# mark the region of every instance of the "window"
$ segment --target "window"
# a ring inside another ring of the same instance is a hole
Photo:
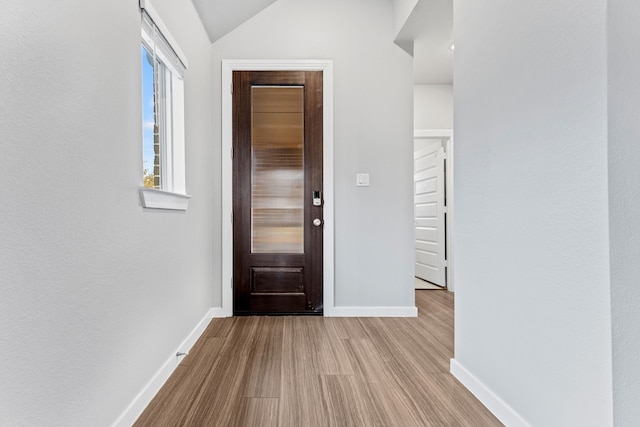
[[[184,83],[183,78],[186,67],[186,61],[174,42],[161,22],[155,11],[147,1],[142,12],[142,32],[141,58],[142,66],[142,111],[143,139],[142,143],[143,157],[142,171],[143,179],[141,191],[142,202],[144,207],[172,209],[186,209],[186,205],[182,201],[187,201],[185,179],[184,99]],[[157,202],[160,198],[168,203]]]

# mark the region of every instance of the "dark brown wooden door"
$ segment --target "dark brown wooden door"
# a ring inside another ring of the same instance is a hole
[[[265,314],[322,314],[323,229],[322,176],[323,134],[322,71],[234,71],[233,76],[233,167],[234,315]]]

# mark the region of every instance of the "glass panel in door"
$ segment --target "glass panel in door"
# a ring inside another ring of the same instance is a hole
[[[251,245],[253,253],[304,253],[303,210],[304,202],[304,181],[303,158],[304,132],[304,87],[254,86],[251,92],[252,148],[251,171]]]

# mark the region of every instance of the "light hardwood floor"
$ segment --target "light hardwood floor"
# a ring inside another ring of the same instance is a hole
[[[135,426],[271,426],[292,427],[331,426],[461,426],[486,427],[503,425],[449,373],[449,360],[453,355],[453,294],[443,290],[416,290],[416,304],[419,310],[419,318],[334,318],[312,317],[238,317],[213,320],[203,335],[137,421]]]

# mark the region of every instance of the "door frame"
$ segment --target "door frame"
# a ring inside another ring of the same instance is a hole
[[[334,198],[333,171],[333,61],[329,60],[222,60],[221,92],[222,96],[222,216],[222,265],[221,274],[222,296],[222,317],[233,317],[233,237],[232,214],[233,210],[232,171],[232,127],[233,121],[232,86],[233,71],[323,71],[323,186],[324,198],[323,255],[323,316],[332,316],[334,312]]]
[[[447,270],[446,275],[447,285],[446,289],[453,293],[455,288],[454,281],[454,264],[453,253],[454,255],[453,244],[454,214],[454,146],[453,129],[432,130],[416,129],[414,132],[414,140],[418,138],[442,138],[445,142],[445,153],[447,161],[446,180],[447,215],[446,232],[446,241],[447,249],[446,253],[447,265]]]

